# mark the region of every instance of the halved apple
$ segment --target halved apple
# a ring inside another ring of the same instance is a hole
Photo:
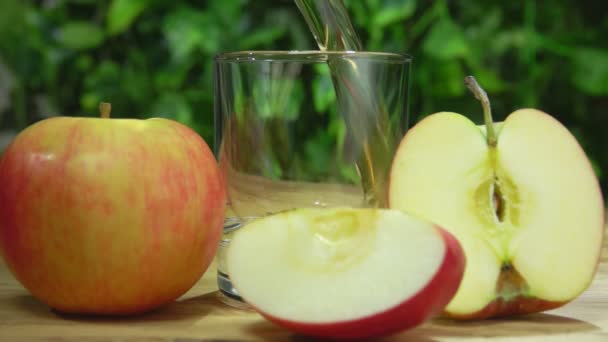
[[[594,275],[601,247],[604,228],[604,207],[598,181],[584,152],[570,132],[552,116],[533,109],[519,110],[509,115],[504,122],[493,125],[487,96],[471,77],[467,83],[484,105],[486,127],[479,127],[461,114],[444,112],[430,115],[410,130],[398,148],[390,175],[389,203],[391,208],[399,209],[435,222],[453,233],[463,246],[468,261],[461,287],[446,309],[448,316],[467,319],[537,312],[558,307],[575,298],[588,287]]]
[[[446,231],[430,223],[414,218],[395,210],[334,208],[319,208],[288,211],[251,222],[235,234],[227,254],[227,263],[232,282],[242,297],[266,318],[292,331],[311,336],[335,338],[367,338],[387,335],[412,327],[441,312],[453,296],[460,283],[465,263],[464,254],[457,241]]]

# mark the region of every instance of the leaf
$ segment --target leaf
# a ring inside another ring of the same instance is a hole
[[[429,93],[436,97],[445,97],[445,98],[461,96],[465,94],[465,88],[463,80],[465,76],[463,68],[460,62],[456,60],[444,61],[430,60],[425,63],[426,68],[420,68],[421,70],[419,77],[423,78],[430,87]],[[433,65],[433,67],[428,67],[429,65]]]
[[[9,32],[19,31],[24,29],[25,13],[26,6],[25,6],[24,2],[16,0],[4,0],[0,2],[0,39]]]
[[[104,31],[98,26],[89,22],[79,21],[72,21],[62,26],[56,34],[56,39],[65,47],[76,50],[81,50],[93,48],[99,46],[104,40]]]
[[[385,0],[383,6],[375,14],[372,21],[374,26],[377,28],[381,28],[408,18],[415,12],[416,8],[416,0]]]
[[[7,130],[1,130],[0,133],[0,157],[1,159],[3,153],[10,143],[17,137],[18,133],[18,131],[11,129]]]
[[[592,159],[590,159],[590,161],[592,165],[592,167],[597,177],[601,180],[602,178],[602,170],[600,165],[596,160]]]
[[[577,88],[587,94],[597,96],[608,95],[608,51],[594,48],[580,48],[573,53],[572,60],[574,69],[572,77],[572,81]]]
[[[264,26],[271,27],[282,28],[285,32],[291,42],[289,48],[296,50],[302,50],[310,48],[309,42],[311,41],[311,34],[307,26],[300,16],[297,12],[292,12],[282,8],[277,9],[270,9],[265,11],[264,20]],[[249,18],[240,20],[247,23],[247,25],[241,25],[234,34],[246,37],[250,30],[251,21]],[[276,38],[283,38],[282,35]]]
[[[334,141],[328,135],[326,131],[320,129],[309,136],[309,139],[304,142],[304,151],[305,160],[304,160],[308,170],[307,178],[313,178],[309,180],[314,180],[314,178],[327,178],[327,172],[329,168],[328,166],[335,163]]]
[[[370,13],[375,13],[381,5],[381,1],[383,0],[366,0],[365,2],[370,11]],[[361,1],[359,0],[352,0],[355,1]]]
[[[486,92],[491,93],[500,92],[506,88],[506,83],[501,79],[497,73],[492,70],[483,68],[474,68],[474,75],[478,80],[480,85],[484,88]]]
[[[103,100],[98,92],[90,92],[89,93],[85,93],[81,95],[80,100],[80,104],[81,106],[86,112],[93,113],[95,112],[95,110]]]
[[[221,28],[207,13],[191,8],[183,7],[168,15],[165,19],[163,25],[163,31],[168,42],[173,58],[177,61],[182,61],[187,57],[198,49],[209,54],[217,53],[219,49],[222,38],[222,33]]]
[[[218,16],[223,22],[234,24],[234,19],[242,15],[243,10],[243,6],[246,4],[247,0],[231,0],[229,1],[209,1],[208,9],[214,16]]]
[[[154,86],[161,91],[176,90],[181,86],[188,72],[191,67],[191,63],[174,63],[166,66],[156,71],[153,76]]]
[[[109,8],[106,20],[107,29],[109,34],[113,35],[121,33],[127,30],[133,22],[146,8],[148,4],[148,0],[113,0]]]
[[[16,84],[15,76],[11,70],[3,63],[2,58],[0,58],[0,122],[2,122],[2,114],[5,110],[11,106],[10,99],[10,95],[12,91]]]
[[[125,94],[122,65],[112,60],[103,60],[97,64],[90,70],[86,72],[86,77],[80,76],[84,83],[84,87],[80,93],[80,104],[84,112],[88,115],[98,116],[98,106],[100,101],[111,102],[113,106],[112,117],[123,117],[127,115],[132,117],[139,113],[133,112],[128,113],[122,110],[133,103]]]
[[[467,56],[469,49],[468,44],[460,27],[456,25],[448,18],[441,18],[431,29],[423,43],[422,46],[423,51],[428,55],[443,60]]]
[[[313,101],[314,105],[315,111],[321,113],[325,112],[331,107],[329,106],[335,105],[336,97],[332,81],[329,75],[328,67],[324,65],[316,65],[316,74],[312,82]]]
[[[274,118],[280,118],[286,120],[294,120],[298,118],[301,113],[300,108],[304,101],[304,88],[301,80],[296,77],[289,77],[278,75],[272,75],[272,82],[260,81],[254,85],[253,92],[254,105],[258,116],[265,119]],[[281,76],[285,78],[276,77]]]
[[[359,0],[354,1],[350,1],[345,3],[347,7],[348,11],[351,15],[351,19],[354,25],[355,24],[363,27],[367,27],[369,22],[371,19],[368,9],[366,7],[364,2]]]
[[[281,27],[267,27],[258,29],[251,33],[246,35],[239,43],[240,49],[249,49],[254,48],[260,46],[269,44],[279,39],[285,34],[286,30]]]
[[[186,125],[191,125],[193,116],[192,115],[192,109],[184,97],[179,94],[171,93],[173,94],[165,94],[161,96],[152,107],[152,116],[172,119]]]
[[[514,30],[508,30],[504,29],[506,30],[499,31],[495,33],[486,48],[488,49],[497,55],[501,55],[504,54],[510,50],[521,46],[521,30],[518,29]]]

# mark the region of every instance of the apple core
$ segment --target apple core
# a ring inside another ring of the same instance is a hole
[[[375,222],[377,218],[374,211],[358,211],[337,209],[303,220],[299,217],[292,217],[288,222],[289,245],[288,250],[288,260],[296,266],[311,272],[337,272],[348,269],[365,258],[371,252],[376,236]]]

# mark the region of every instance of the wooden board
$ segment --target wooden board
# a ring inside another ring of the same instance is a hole
[[[141,316],[126,318],[101,318],[59,315],[53,312],[30,295],[9,273],[4,263],[0,261],[0,341],[129,341],[220,342],[265,340],[270,341],[308,341],[309,339],[295,335],[266,321],[254,312],[232,308],[222,303],[218,295],[215,279],[214,265],[191,290],[176,302],[158,310]],[[545,313],[509,319],[463,322],[437,319],[418,328],[389,338],[382,341],[430,342],[435,341],[478,341],[482,340],[530,342],[557,341],[608,341],[608,243],[604,240],[604,248],[597,276],[589,289],[580,297],[564,307]]]

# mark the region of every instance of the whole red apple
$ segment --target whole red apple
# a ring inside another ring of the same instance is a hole
[[[143,312],[173,301],[194,285],[212,261],[220,239],[225,207],[225,196],[217,164],[212,153],[202,138],[186,126],[167,119],[134,120],[130,119],[110,119],[108,107],[102,118],[57,117],[41,121],[24,130],[9,146],[0,160],[0,249],[9,268],[20,282],[36,297],[56,310],[72,313],[115,314],[131,314]]]

